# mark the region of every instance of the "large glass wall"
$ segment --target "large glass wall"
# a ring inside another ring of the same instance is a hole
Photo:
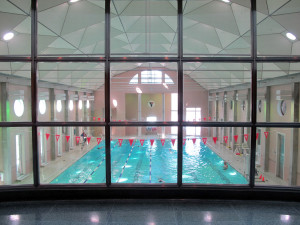
[[[208,184],[226,188],[231,185],[252,188],[259,186],[300,187],[298,144],[300,107],[300,69],[299,44],[300,30],[298,25],[300,4],[299,0],[283,1],[227,0],[136,0],[132,1],[114,0],[70,0],[52,1],[40,0],[8,1],[0,0],[0,153],[0,185],[50,185],[65,184],[83,187],[77,184],[93,183],[102,186],[157,186],[188,187]]]

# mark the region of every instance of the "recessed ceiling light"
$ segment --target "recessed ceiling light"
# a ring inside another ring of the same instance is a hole
[[[230,0],[222,0],[223,2],[230,3]]]
[[[7,41],[11,40],[14,36],[14,33],[10,32],[7,33],[3,35],[3,40]]]
[[[296,40],[296,36],[291,33],[286,33],[286,36],[291,40]]]
[[[80,0],[71,0],[68,2],[73,3],[78,2]]]

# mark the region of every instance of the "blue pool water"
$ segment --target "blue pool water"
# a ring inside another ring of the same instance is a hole
[[[111,141],[111,155],[112,183],[157,183],[161,180],[166,183],[177,183],[177,141],[173,147],[171,141],[166,140],[164,147],[160,141],[156,140],[152,147],[149,140],[145,140],[143,147],[139,141],[135,141],[131,147],[128,140],[124,140],[120,148],[117,140]],[[248,182],[242,175],[229,165],[228,170],[223,170],[223,159],[198,140],[193,144],[192,140],[187,140],[183,150],[183,183],[221,184],[247,184]],[[55,184],[62,183],[105,183],[105,142],[101,142],[59,175],[51,183]]]

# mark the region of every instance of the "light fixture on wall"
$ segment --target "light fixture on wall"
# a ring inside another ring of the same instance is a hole
[[[69,103],[69,110],[72,111],[74,106],[73,104],[73,100],[70,100]]]
[[[46,101],[44,100],[40,100],[39,103],[39,108],[40,114],[43,114],[41,115],[45,114],[46,110]]]
[[[230,3],[230,0],[221,0],[226,3]]]
[[[16,99],[14,102],[14,110],[15,114],[17,117],[21,117],[23,115],[24,111],[24,101],[21,99]]]
[[[78,108],[81,109],[82,109],[82,100],[79,100],[78,104]]]
[[[62,104],[61,100],[57,100],[56,105],[57,112],[61,112],[62,108]]]
[[[3,39],[4,41],[8,41],[12,39],[14,37],[14,33],[13,32],[9,32],[3,35]]]
[[[118,104],[117,105],[117,100],[113,99],[113,106],[116,108]]]
[[[80,1],[81,0],[71,0],[68,2],[73,3]]]
[[[90,103],[88,99],[86,105],[87,109],[91,108],[90,107]]]
[[[142,90],[138,87],[136,87],[136,92],[138,93],[142,93]]]
[[[167,89],[168,89],[168,85],[165,83],[163,83],[163,86]]]

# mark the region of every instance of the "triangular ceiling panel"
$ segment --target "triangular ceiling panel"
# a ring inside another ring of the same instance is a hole
[[[285,29],[284,27],[283,27],[278,23],[271,18],[269,17],[267,18],[258,24],[257,29],[257,35],[272,34],[277,33],[281,33],[286,30]]]
[[[67,11],[68,11],[69,5],[66,3],[60,5],[41,12],[38,15],[38,21],[46,27],[57,34],[60,34],[63,26]]]
[[[300,17],[300,13],[291,13],[293,14],[288,14],[273,16],[271,17],[274,19],[284,27],[287,31],[292,33],[298,37],[299,39],[300,37],[300,32],[299,25]]]
[[[219,29],[215,29],[218,35],[218,36],[223,48],[224,48],[234,41],[235,40],[239,38],[239,36]]]
[[[248,31],[250,30],[250,9],[246,7],[241,6],[237,4],[232,4],[231,6],[232,8],[236,23],[239,30],[239,33],[242,35]]]
[[[83,28],[83,29],[75,31],[75,32],[70,33],[63,36],[61,37],[71,43],[73,45],[77,47],[79,47],[79,45],[81,41],[85,31],[85,28]]]
[[[127,31],[134,26],[136,26],[136,24],[140,24],[141,23],[137,23],[138,21],[143,23],[143,25],[142,29],[145,25],[145,17],[137,16],[121,16],[120,18],[121,22],[124,27],[124,28],[123,30],[123,26],[122,28],[122,31],[124,31],[125,28],[125,31]],[[142,21],[139,21],[140,20]]]
[[[10,2],[11,2],[19,8],[23,10],[21,11],[25,11],[28,15],[30,12],[31,4],[31,0],[10,0]]]
[[[101,32],[105,30],[104,25],[103,23],[99,23],[101,24],[96,24],[87,28],[81,41],[80,47],[89,46],[87,45],[93,44],[99,41],[104,41],[104,32]]]
[[[134,1],[130,0],[132,1],[122,0],[112,0],[111,3],[111,12],[115,14],[119,14],[120,15],[127,6],[132,2]]]
[[[67,16],[65,20],[64,26],[62,32],[62,34],[67,34],[83,28],[91,26],[95,24],[100,23],[105,21],[105,12],[103,8],[95,6],[95,5],[88,2],[82,1],[81,1],[73,5],[70,5]]]
[[[300,1],[298,0],[290,0],[290,1],[279,9],[274,13],[272,14],[275,15],[280,15],[285,14],[296,13],[300,11]]]
[[[7,32],[12,30],[14,28],[24,20],[28,17],[27,16],[14,14],[6,13],[0,13],[0,33],[1,37]]]
[[[230,5],[222,2],[211,2],[186,15],[189,18],[199,22],[205,24],[215,27],[234,34],[239,35],[239,31],[236,23],[235,18],[232,12],[232,9]],[[214,16],[217,15],[219,16]]]
[[[98,6],[104,9],[105,11],[105,0],[86,0],[89,2],[96,5],[97,6]]]
[[[286,3],[290,1],[291,0],[267,0],[268,10],[269,10],[269,14],[272,14],[273,13],[281,7]]]
[[[28,14],[24,12],[20,9],[18,8],[14,5],[9,2],[10,1],[4,0],[4,1],[2,0],[1,3],[0,13],[1,12],[2,12],[14,14],[28,15]]]
[[[54,42],[49,45],[50,48],[57,48],[72,49],[76,49],[76,48],[61,38],[57,38]]]
[[[38,3],[38,10],[39,12],[50,9],[51,8],[58,6],[64,3],[66,3],[69,1],[65,0],[50,0],[52,1],[46,0],[39,0]]]
[[[162,18],[167,25],[175,32],[177,31],[177,16],[163,16],[159,17]]]

